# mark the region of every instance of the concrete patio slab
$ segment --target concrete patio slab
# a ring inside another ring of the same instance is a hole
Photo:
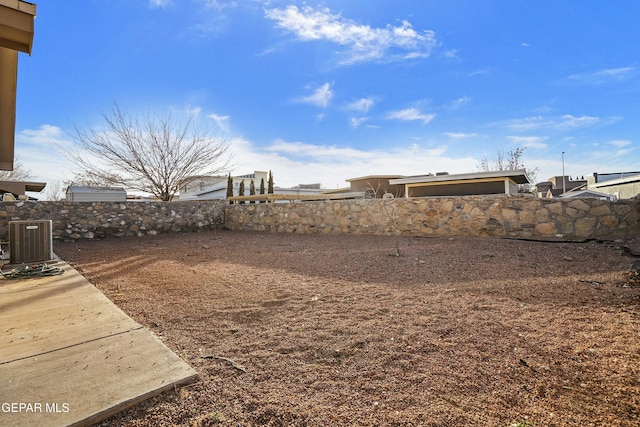
[[[131,319],[68,264],[62,262],[57,265],[65,270],[64,275],[13,281],[0,278],[0,425],[25,426],[90,425],[163,391],[194,380],[198,374],[148,331]]]

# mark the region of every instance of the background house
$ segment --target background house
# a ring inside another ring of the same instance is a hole
[[[450,174],[443,172],[432,175],[415,176],[389,180],[390,185],[403,185],[405,197],[411,197],[451,196],[472,195],[507,194],[515,194],[519,192],[519,186],[523,184],[529,184],[530,181],[524,169],[509,170],[459,174]]]
[[[582,189],[584,190],[569,191],[559,196],[561,198],[595,198],[603,200],[615,200],[614,196],[608,194],[586,189]]]
[[[569,176],[563,175],[565,176],[555,176],[548,179],[547,181],[536,184],[536,190],[538,197],[547,198],[560,197],[564,192],[576,191],[586,189],[588,181],[583,178],[578,178],[574,179]]]
[[[640,172],[634,172],[604,173],[593,173],[593,175],[588,177],[587,182],[588,189],[602,193],[608,194],[618,199],[628,199],[640,195]]]
[[[200,200],[227,199],[227,194],[228,176],[203,176],[189,181],[189,183],[180,187],[180,200]],[[264,180],[265,190],[265,194],[268,190],[268,172],[264,171],[254,171],[253,173],[241,175],[232,176],[233,186],[233,195],[238,197],[240,185],[244,181],[244,196],[249,196],[251,181],[254,182],[256,196],[260,194],[260,185],[262,180]],[[291,188],[274,187],[274,194],[293,195],[316,195],[324,192],[320,183],[314,183],[312,184],[300,184]]]
[[[188,183],[180,187],[180,201],[191,200],[200,200],[225,199],[228,181],[228,175],[217,175],[215,176],[201,176],[194,179],[190,179]],[[249,195],[251,181],[253,180],[255,187],[256,194],[259,194],[261,180],[264,179],[265,193],[268,185],[268,172],[264,171],[254,171],[253,173],[241,175],[232,176],[234,197],[239,194],[240,183],[244,182],[245,191],[243,195]]]
[[[401,175],[371,175],[362,177],[347,179],[346,181],[350,183],[349,192],[362,192],[362,197],[377,198],[381,198],[386,194],[390,194],[396,197],[403,197],[405,189],[404,185],[396,184],[391,184],[389,180],[396,179],[406,178]]]
[[[214,176],[200,176],[189,180],[189,182],[179,187],[179,198],[181,201],[188,200],[200,200],[216,198],[223,198],[226,196],[227,176],[218,175]],[[216,193],[221,190],[223,190],[221,196],[215,194],[215,198],[211,193]]]

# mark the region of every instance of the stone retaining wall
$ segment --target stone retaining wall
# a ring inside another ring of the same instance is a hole
[[[207,230],[223,224],[227,229],[295,233],[340,233],[421,236],[486,236],[554,239],[617,238],[640,235],[640,198],[611,202],[594,199],[537,199],[528,196],[484,196],[349,200],[331,201],[230,205],[225,201],[141,202],[112,203],[108,202],[0,202],[0,240],[8,241],[8,221],[13,220],[34,220],[51,219],[53,223],[53,235],[55,240],[69,240],[148,235],[163,233]]]
[[[640,198],[611,202],[595,199],[540,199],[524,196],[499,196],[483,196],[353,200],[272,204],[231,205],[227,207],[226,227],[235,230],[269,231],[293,233],[340,233],[419,236],[494,236],[501,237],[578,239],[593,238],[617,238],[640,234]]]
[[[169,202],[71,202],[21,201],[0,203],[0,239],[8,242],[8,222],[12,220],[42,220],[49,219],[53,221],[53,236],[55,240],[69,240],[148,235],[172,232],[190,232],[210,229],[224,222],[224,210],[227,205],[224,201]]]

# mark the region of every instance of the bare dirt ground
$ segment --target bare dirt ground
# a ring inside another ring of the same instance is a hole
[[[185,425],[268,426],[442,426],[577,425],[640,425],[640,287],[631,264],[639,259],[624,255],[624,242],[543,243],[489,238],[427,238],[359,236],[290,235],[222,231],[56,244],[54,249],[134,319],[148,328],[200,373],[200,381],[157,396],[108,420],[102,425],[131,426]]]

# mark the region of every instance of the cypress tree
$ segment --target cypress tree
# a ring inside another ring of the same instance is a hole
[[[253,179],[251,179],[250,184],[249,191],[249,195],[253,196],[253,195],[257,194],[255,192],[255,184]],[[254,203],[253,199],[250,203]]]
[[[260,189],[260,191],[259,189],[261,195],[265,194],[266,188],[265,190],[265,185],[264,178],[261,178]],[[264,202],[261,199],[260,203]]]
[[[233,180],[230,173],[229,172],[228,179],[226,192],[226,196],[228,200],[231,197],[233,197]],[[230,203],[233,204],[232,200]]]
[[[239,189],[238,194],[240,196],[244,196],[245,188],[244,180],[242,180],[239,185]],[[239,203],[243,204],[246,202],[242,201]]]
[[[268,182],[268,194],[273,194],[274,192],[274,183],[272,173],[273,172],[269,171]]]

